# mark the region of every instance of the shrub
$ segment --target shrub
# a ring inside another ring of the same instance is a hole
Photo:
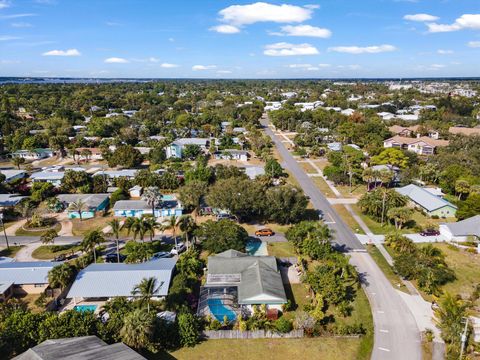
[[[275,328],[278,332],[283,333],[287,333],[291,331],[292,331],[293,327],[292,322],[283,317],[282,317],[275,321]]]

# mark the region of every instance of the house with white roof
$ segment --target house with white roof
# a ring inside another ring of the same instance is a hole
[[[21,196],[18,194],[0,194],[0,209],[12,207],[16,206],[19,203],[23,200],[29,197],[27,196]]]
[[[478,241],[480,241],[480,215],[478,215],[453,223],[444,223],[439,225],[439,230],[442,235],[449,241],[459,241],[457,242],[467,241],[469,237],[473,237]]]
[[[104,176],[106,177],[109,184],[111,184],[113,179],[118,178],[125,178],[130,180],[134,179],[138,171],[137,169],[123,169],[121,170],[101,170],[94,173],[93,176],[97,176],[99,175]]]
[[[98,263],[89,265],[78,273],[66,297],[68,299],[72,299],[75,304],[92,299],[102,299],[106,300],[117,297],[135,298],[131,291],[144,279],[153,277],[157,280],[157,288],[153,295],[153,299],[160,299],[167,296],[175,265],[177,260],[173,258],[164,258],[137,264],[115,263]]]
[[[23,170],[9,169],[1,169],[0,172],[2,174],[5,176],[5,181],[6,183],[10,183],[16,180],[22,179],[27,177],[27,172]]]
[[[418,207],[424,211],[430,216],[437,216],[442,218],[446,218],[455,217],[457,206],[439,197],[434,195],[425,189],[413,184],[408,185],[400,188],[396,188],[395,190],[402,195],[408,197],[414,206]]]
[[[180,138],[173,141],[170,145],[166,147],[166,158],[182,158],[184,148],[189,145],[194,145],[199,146],[205,153],[210,145],[211,139],[201,138]]]
[[[152,215],[155,217],[168,217],[175,216],[180,217],[183,213],[183,208],[181,203],[179,202],[174,194],[164,194],[160,203],[155,208],[153,212],[152,206],[143,200],[120,200],[115,203],[112,209],[114,212],[114,216],[119,217],[141,217],[147,215]]]
[[[200,292],[200,299],[197,314],[201,316],[212,316],[221,322],[226,315],[229,321],[234,321],[240,314],[245,315],[252,314],[254,305],[266,305],[267,309],[275,309],[280,310],[287,301],[282,279],[275,256],[251,256],[235,250],[228,250],[219,254],[208,257],[207,274],[206,282]]]
[[[47,149],[42,149],[38,148],[40,149],[26,150],[19,150],[12,153],[11,152],[11,157],[13,158],[20,157],[18,158],[23,158],[26,160],[38,160],[46,158],[53,157],[55,152],[51,149],[45,148]]]
[[[243,169],[245,169],[245,173],[249,178],[253,180],[257,177],[260,176],[265,175],[265,171],[263,167],[257,166],[247,166]]]
[[[0,284],[3,284],[3,291],[7,290],[7,284],[12,287],[14,294],[42,294],[49,285],[48,278],[48,272],[56,266],[62,264],[58,262],[38,261],[36,262],[10,262],[0,263]]]
[[[231,160],[248,161],[248,155],[249,157],[248,151],[244,150],[230,149],[225,149],[227,150],[218,151],[213,154],[214,158],[216,159]]]

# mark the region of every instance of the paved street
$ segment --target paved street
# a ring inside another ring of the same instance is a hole
[[[334,232],[337,244],[350,254],[352,264],[356,266],[363,279],[365,289],[370,302],[375,326],[374,344],[372,359],[421,359],[422,355],[420,343],[420,334],[413,316],[407,306],[368,253],[366,253],[362,244],[331,206],[327,200],[287,150],[280,139],[276,137],[272,130],[268,126],[268,122],[264,119],[262,123],[265,128],[265,132],[271,137],[284,161],[283,166],[292,173],[316,209],[323,211],[325,216],[325,220]]]

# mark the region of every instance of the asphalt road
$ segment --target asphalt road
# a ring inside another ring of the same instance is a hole
[[[408,308],[377,265],[350,229],[343,221],[312,181],[298,164],[279,139],[268,126],[268,121],[262,120],[266,134],[270,136],[284,161],[284,167],[292,173],[316,209],[323,211],[326,222],[334,232],[335,241],[344,251],[348,251],[351,258],[351,262],[357,269],[361,276],[365,290],[370,302],[374,323],[374,345],[371,359],[376,360],[383,359],[394,360],[402,360],[406,359],[413,360],[422,358],[420,339],[420,334],[413,316]]]

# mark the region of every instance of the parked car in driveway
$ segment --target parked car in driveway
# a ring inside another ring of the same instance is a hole
[[[170,258],[174,255],[170,252],[162,251],[163,252],[158,252],[154,254],[153,255],[150,259],[151,260],[155,260],[165,258]]]
[[[174,244],[174,246],[170,252],[170,254],[175,255],[177,255],[185,251],[186,249],[186,247],[184,243],[182,242],[178,242],[176,246]]]
[[[273,236],[275,234],[274,231],[268,228],[262,228],[264,229],[260,229],[256,231],[255,232],[255,236]]]
[[[419,234],[422,236],[436,236],[440,235],[440,232],[438,230],[432,229],[426,229]]]

